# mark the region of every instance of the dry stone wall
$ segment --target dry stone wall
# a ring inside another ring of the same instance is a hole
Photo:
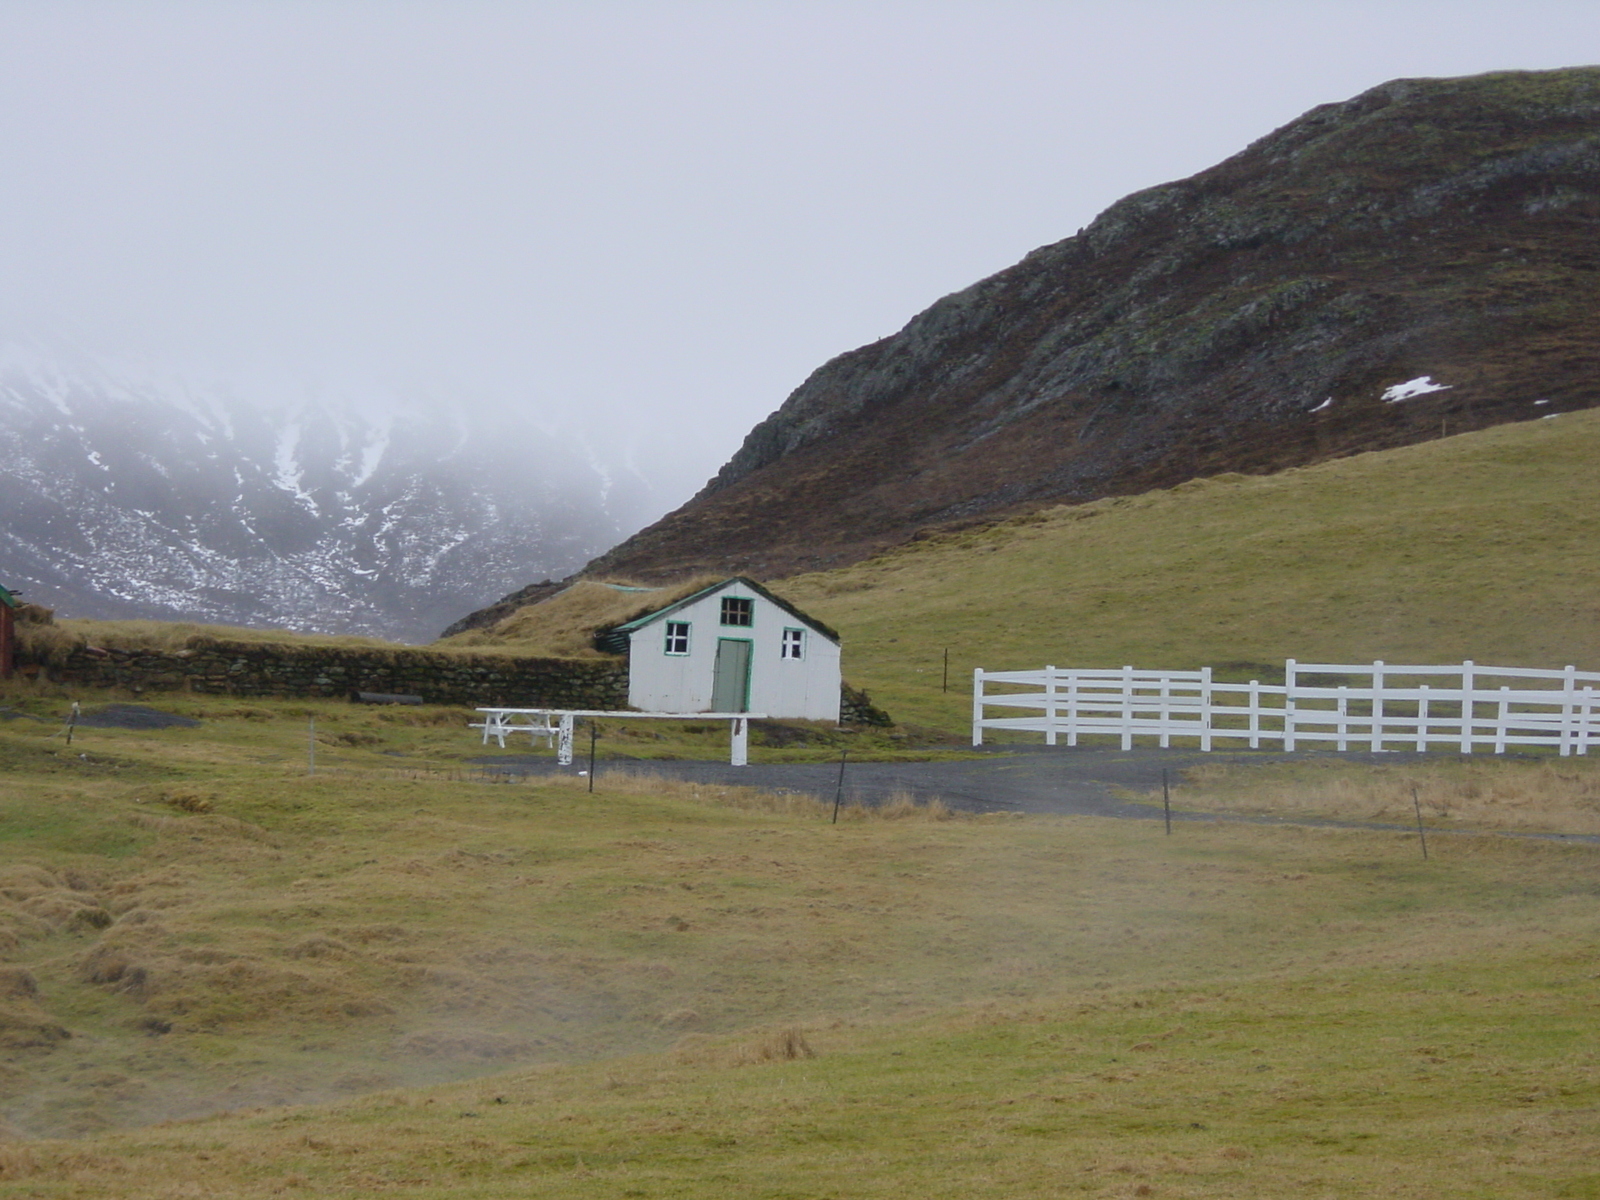
[[[426,703],[469,706],[488,705],[613,710],[627,707],[627,665],[613,660],[576,660],[447,654],[429,651],[309,647],[199,640],[180,651],[115,650],[80,647],[52,662],[28,664],[28,672],[65,685],[120,688],[136,692],[182,690],[196,693],[267,697],[343,697],[358,691],[420,695]]]

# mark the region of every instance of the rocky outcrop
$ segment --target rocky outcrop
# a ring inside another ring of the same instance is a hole
[[[774,578],[851,561],[926,530],[1039,505],[1138,491],[1224,471],[1264,472],[1595,404],[1600,381],[1600,68],[1389,82],[1346,102],[1319,107],[1207,172],[1122,199],[1087,228],[932,306],[895,335],[827,362],[766,419],[697,497],[584,569],[656,582],[703,570]],[[1390,389],[1427,376],[1403,399]]]

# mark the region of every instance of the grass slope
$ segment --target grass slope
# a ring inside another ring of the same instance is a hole
[[[1513,425],[1262,477],[1229,475],[1129,498],[1044,510],[995,525],[931,538],[852,567],[784,581],[785,596],[843,631],[847,674],[901,721],[957,730],[969,720],[970,670],[1071,666],[1219,667],[1239,677],[1272,678],[1289,656],[1303,661],[1480,662],[1502,665],[1600,667],[1600,411]],[[951,691],[939,691],[944,648],[950,649]]]

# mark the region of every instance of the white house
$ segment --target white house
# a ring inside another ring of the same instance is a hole
[[[606,631],[597,638],[597,645],[614,652],[626,651],[629,659],[629,703],[640,710],[671,712],[759,712],[772,717],[839,721],[841,700],[840,642],[836,632],[745,577],[736,577],[700,590],[671,604]]]

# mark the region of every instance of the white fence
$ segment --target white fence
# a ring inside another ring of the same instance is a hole
[[[1163,748],[1175,737],[1194,739],[1205,752],[1221,739],[1258,748],[1266,741],[1292,752],[1302,743],[1332,743],[1338,750],[1423,750],[1444,745],[1465,754],[1486,748],[1502,754],[1508,746],[1555,746],[1561,755],[1585,754],[1600,738],[1600,673],[1476,665],[1322,664],[1287,661],[1284,685],[1216,682],[1210,668],[1194,671],[1045,668],[1041,671],[974,672],[973,745],[982,745],[985,730],[1039,731],[1052,746],[1064,735],[1071,746],[1088,734],[1119,737],[1123,749],[1132,748],[1134,737],[1155,737]],[[987,709],[1026,710],[1030,715],[989,716]]]

